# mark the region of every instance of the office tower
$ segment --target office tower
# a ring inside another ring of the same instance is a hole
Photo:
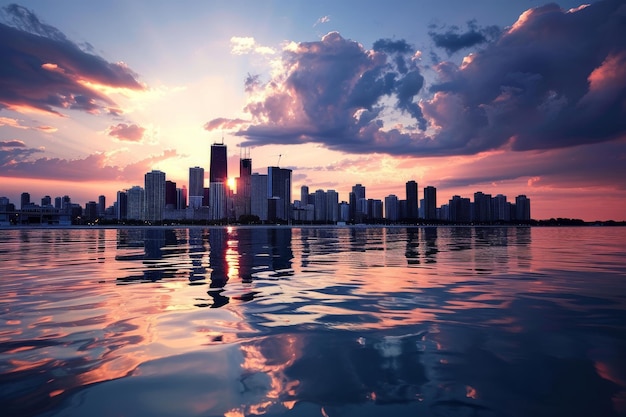
[[[98,216],[104,216],[106,208],[106,198],[104,195],[100,195],[98,198],[97,210]]]
[[[437,210],[436,192],[436,188],[431,186],[424,187],[424,220],[437,220],[437,215],[436,208]]]
[[[530,199],[523,195],[518,195],[515,200],[516,210],[516,220],[521,221],[528,221],[531,219],[530,210]]]
[[[469,198],[463,198],[455,194],[449,202],[449,220],[453,222],[460,223],[469,223],[471,220],[471,213],[470,202]]]
[[[144,215],[145,191],[142,187],[138,186],[134,186],[126,191],[127,197],[127,218],[130,220],[144,220]]]
[[[98,217],[98,204],[94,201],[89,201],[85,206],[84,216],[84,220],[88,222],[92,222],[96,220]]]
[[[165,180],[166,182],[165,172],[154,170],[145,174],[145,220],[152,222],[159,222],[163,220],[163,210],[165,206]]]
[[[398,221],[399,217],[399,205],[397,196],[392,194],[386,197],[384,201],[385,215],[386,219],[393,222]]]
[[[348,222],[350,219],[350,206],[348,202],[342,201],[339,205],[339,220],[342,222]]]
[[[418,184],[413,180],[409,180],[411,181],[406,182],[406,190],[407,212],[407,219],[410,221],[415,221],[419,217],[418,212]]]
[[[165,204],[167,209],[177,209],[177,192],[176,183],[170,180],[166,180]]]
[[[510,211],[509,204],[507,200],[506,196],[499,194],[492,198],[491,202],[492,210],[492,219],[495,221],[510,221]]]
[[[54,206],[56,209],[61,209],[62,207],[62,198],[60,197],[55,197],[55,201]]]
[[[52,201],[50,196],[46,195],[41,200],[41,206],[44,207],[51,206],[51,203]]]
[[[121,220],[125,220],[128,218],[127,211],[128,202],[127,197],[127,193],[123,191],[117,191],[116,219]]]
[[[485,194],[481,192],[475,192],[474,195],[474,213],[473,220],[480,223],[489,222],[493,220],[491,208],[492,208],[491,199],[492,198],[490,194]]]
[[[189,207],[196,209],[200,208],[202,205],[204,193],[204,169],[200,167],[189,167],[189,187],[188,191],[189,199]]]
[[[210,162],[210,183],[226,183],[228,178],[227,161],[227,147],[222,143],[215,143],[211,145]]]
[[[352,187],[353,196],[351,196],[350,204],[352,205],[354,202],[354,209],[351,209],[355,223],[359,223],[363,222],[367,214],[366,203],[366,191],[365,187],[360,184],[357,184]]]
[[[338,193],[334,190],[326,190],[326,201],[327,207],[326,211],[327,221],[335,223],[339,221],[339,211],[338,213],[339,208]]]
[[[309,187],[305,185],[301,187],[300,200],[301,207],[303,207],[307,205],[308,203],[309,191]]]
[[[268,211],[268,216],[270,220],[291,221],[291,180],[292,170],[275,167],[268,167],[268,199],[276,199],[281,200],[276,202],[276,208],[275,219],[273,219]]]
[[[183,185],[182,188],[177,188],[176,191],[176,208],[179,209],[186,209],[187,207],[187,190],[185,185]]]
[[[383,203],[381,200],[377,199],[369,199],[368,202],[370,217],[373,220],[378,220],[383,219]]]
[[[314,196],[315,194],[314,211],[314,220],[317,222],[326,222],[328,219],[327,212],[327,208],[326,193],[321,189],[315,191]]]
[[[27,206],[31,204],[30,198],[30,194],[27,192],[23,192],[21,195],[21,206],[20,204],[21,209],[23,209]]]
[[[256,173],[251,175],[251,215],[258,216],[261,221],[265,222],[268,218],[268,176]]]
[[[238,218],[242,215],[251,215],[251,187],[252,163],[251,158],[245,157],[240,159],[240,172],[236,184],[237,188],[236,199],[236,217]]]
[[[209,216],[210,220],[218,221],[222,221],[227,219],[227,196],[226,183],[222,182],[215,182],[210,184],[208,191],[210,214]]]

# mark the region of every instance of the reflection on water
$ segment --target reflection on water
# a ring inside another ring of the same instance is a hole
[[[9,229],[0,231],[0,404],[5,416],[110,416],[317,415],[550,416],[626,416],[626,235],[621,228],[365,228],[276,228]]]

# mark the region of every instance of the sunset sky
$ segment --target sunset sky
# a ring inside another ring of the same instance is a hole
[[[626,220],[626,4],[623,0],[581,1],[560,0],[546,5],[540,1],[465,0],[367,1],[121,1],[91,2],[67,0],[55,2],[25,1],[18,4],[0,1],[0,194],[18,205],[21,192],[28,191],[33,201],[66,194],[82,205],[104,193],[110,206],[117,191],[142,184],[145,172],[158,168],[180,187],[188,183],[188,167],[203,166],[208,174],[210,144],[224,139],[229,151],[229,176],[237,176],[241,146],[249,147],[254,172],[266,173],[269,165],[293,169],[293,192],[297,199],[302,185],[315,189],[335,189],[343,201],[356,182],[367,186],[367,197],[382,199],[392,193],[403,199],[405,181],[417,180],[420,194],[427,184],[437,187],[437,205],[445,204],[454,194],[472,198],[475,191],[513,197],[523,193],[531,199],[533,218],[570,217],[588,220]]]

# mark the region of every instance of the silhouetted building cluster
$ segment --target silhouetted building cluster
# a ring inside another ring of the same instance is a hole
[[[333,189],[310,191],[307,185],[301,186],[299,200],[292,201],[292,170],[273,166],[267,168],[267,174],[252,173],[252,161],[247,150],[240,158],[239,177],[235,179],[235,192],[228,183],[227,149],[224,143],[216,143],[210,146],[209,183],[205,188],[205,173],[202,167],[189,167],[188,188],[166,179],[166,173],[154,170],[145,174],[143,187],[138,185],[117,192],[117,198],[109,208],[104,195],[99,196],[97,201],[88,201],[84,208],[71,202],[70,196],[56,197],[53,206],[51,196],[42,197],[40,206],[31,202],[30,193],[22,193],[19,210],[5,197],[0,197],[0,224],[94,224],[104,220],[123,223],[160,224],[164,222],[204,222],[208,224],[243,223],[343,224],[380,223],[438,223],[481,224],[531,221],[530,199],[523,195],[516,196],[514,204],[501,194],[494,196],[480,192],[475,192],[473,200],[455,195],[445,204],[437,207],[437,189],[429,185],[423,189],[423,198],[419,200],[418,183],[413,180],[406,182],[406,191],[404,200],[392,194],[381,200],[366,197],[366,186],[355,184],[348,196],[348,201],[340,201],[338,193]]]

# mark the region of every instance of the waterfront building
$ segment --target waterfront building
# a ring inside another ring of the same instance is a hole
[[[41,206],[44,207],[52,206],[52,201],[50,196],[46,195],[41,200]]]
[[[210,160],[209,175],[210,183],[226,183],[228,178],[227,159],[227,148],[225,144],[221,143],[215,143],[211,145],[210,156]]]
[[[418,219],[418,185],[416,181],[412,180],[406,182],[406,190],[407,212],[407,220],[414,221]]]
[[[356,223],[362,223],[367,216],[366,191],[366,187],[359,183],[352,187],[352,191],[350,196],[351,214],[352,221]]]
[[[54,206],[55,208],[60,210],[62,207],[62,198],[60,197],[55,197],[55,201]]]
[[[483,223],[492,221],[492,205],[491,201],[492,197],[490,194],[485,194],[479,191],[474,193],[474,211],[472,219],[476,222]]]
[[[395,222],[399,220],[399,208],[398,197],[392,194],[385,197],[384,201],[385,215],[385,219],[390,221]]]
[[[98,217],[104,217],[106,209],[106,197],[103,195],[98,196],[97,213]]]
[[[238,218],[243,215],[251,215],[251,186],[252,164],[252,158],[246,157],[244,158],[240,158],[240,172],[236,182],[235,211],[235,217]]]
[[[463,198],[455,194],[449,202],[449,221],[457,223],[469,223],[471,220],[471,203],[469,198]]]
[[[326,193],[321,189],[315,191],[314,196],[315,194],[314,213],[314,220],[317,222],[327,222],[327,210]]]
[[[499,194],[492,198],[491,202],[492,210],[492,217],[493,221],[510,221],[511,219],[510,215],[511,211],[510,207],[510,203],[507,202],[507,197],[501,194]]]
[[[336,191],[331,189],[326,191],[326,220],[335,223],[339,222],[339,197]]]
[[[267,179],[268,191],[267,195],[268,199],[280,199],[276,203],[276,215],[275,219],[270,218],[270,220],[275,220],[288,221],[291,219],[291,182],[292,170],[276,167],[268,167],[268,174]]]
[[[86,203],[83,217],[86,222],[91,222],[95,221],[98,217],[98,212],[99,208],[97,203],[94,201],[88,201],[90,202]]]
[[[424,188],[424,220],[437,220],[436,208],[437,210],[436,192],[436,188],[432,186],[428,186]]]
[[[23,192],[21,195],[20,203],[21,202],[20,208],[23,209],[30,205],[31,203],[30,197],[31,199],[31,197],[29,193],[27,192]]]
[[[163,220],[163,210],[165,206],[165,187],[166,177],[164,172],[158,170],[154,170],[145,174],[145,220],[153,222],[159,222]]]
[[[258,217],[263,222],[267,221],[268,217],[268,175],[255,173],[251,175],[251,214]]]
[[[170,180],[166,180],[165,203],[165,207],[168,209],[173,209],[177,208],[177,192],[176,183]]]
[[[515,200],[516,201],[515,205],[516,209],[515,213],[516,215],[516,220],[521,221],[528,221],[531,219],[530,208],[530,199],[525,196],[527,195],[518,195]]]
[[[121,220],[125,220],[128,218],[127,213],[127,193],[123,191],[117,191],[116,212],[116,219]]]
[[[200,208],[203,204],[204,190],[204,169],[200,167],[196,166],[197,167],[189,167],[189,187],[188,191],[189,195],[189,207],[196,209]]]
[[[130,220],[144,220],[144,211],[145,192],[143,188],[139,186],[134,186],[126,191],[127,197],[127,218]]]
[[[227,217],[227,197],[226,184],[223,182],[211,182],[209,189],[209,210],[210,214],[209,216],[210,220],[219,221],[224,221]]]

